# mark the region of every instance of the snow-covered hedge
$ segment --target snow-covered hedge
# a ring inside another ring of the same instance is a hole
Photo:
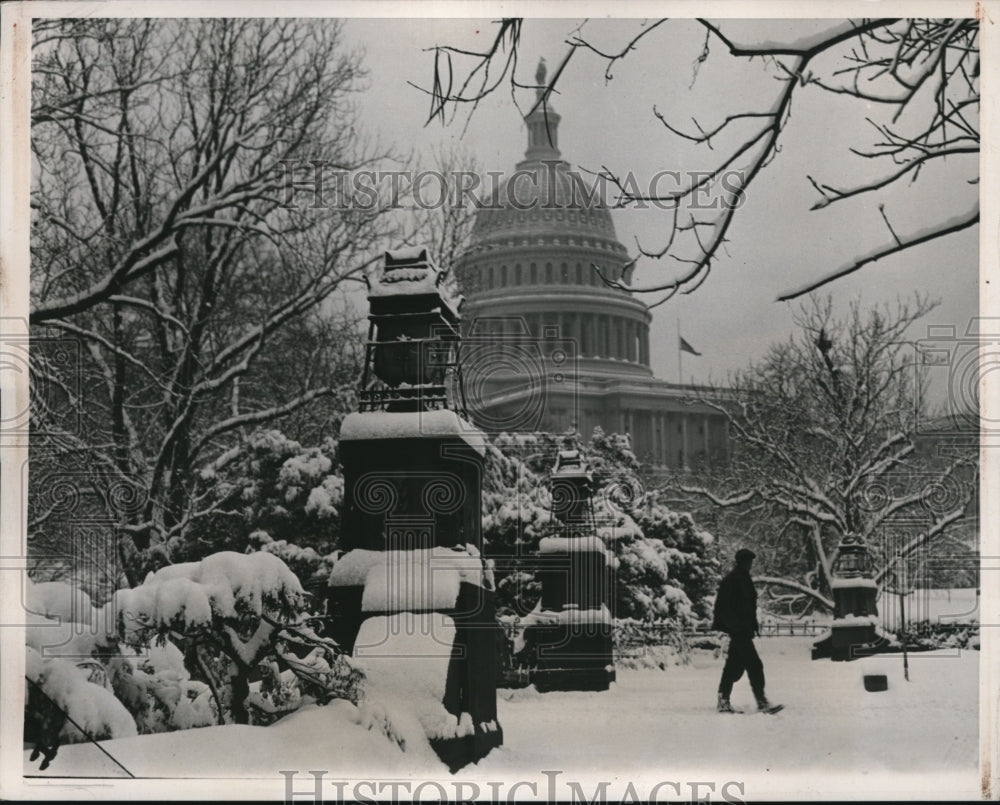
[[[969,649],[980,650],[980,630],[977,624],[951,624],[924,620],[910,625],[906,633],[906,643],[925,649]]]
[[[138,732],[137,723],[131,712],[114,694],[105,665],[95,657],[101,654],[107,658],[111,650],[99,629],[99,613],[92,608],[89,595],[62,582],[46,582],[37,584],[25,579],[26,656],[25,737],[35,748],[33,759],[43,755],[42,769],[46,767],[61,744],[134,735]]]
[[[329,573],[328,557],[338,546],[340,526],[340,510],[343,503],[344,485],[337,439],[327,438],[320,445],[305,446],[274,429],[252,431],[245,442],[219,456],[203,468],[199,476],[200,494],[211,513],[198,519],[185,532],[173,554],[174,560],[199,560],[209,553],[229,550],[239,553],[262,550],[279,556],[303,582],[324,577]]]
[[[232,721],[266,723],[304,704],[343,694],[355,701],[359,674],[338,652],[333,642],[320,637],[304,621],[306,596],[297,577],[279,557],[266,551],[248,555],[224,551],[197,561],[168,566],[152,573],[136,588],[118,590],[106,606],[94,610],[86,596],[64,583],[26,584],[28,675],[33,692],[27,701],[26,733],[48,759],[59,743],[191,728]]]
[[[159,636],[165,636],[174,631],[185,634],[222,628],[234,628],[242,621],[260,621],[263,616],[292,616],[304,605],[304,593],[300,581],[281,559],[270,553],[241,554],[233,552],[219,552],[200,561],[171,565],[149,574],[141,586],[117,591],[110,604],[118,616],[118,634],[124,642],[144,644]],[[245,647],[245,657],[252,656],[254,647]]]
[[[27,646],[25,675],[30,682],[29,687],[36,686],[50,702],[60,708],[67,718],[63,721],[59,737],[62,742],[78,742],[89,738],[100,739],[133,735],[137,734],[136,722],[124,705],[107,689],[90,681],[90,673],[88,669],[68,660],[57,658],[44,658],[36,649]]]

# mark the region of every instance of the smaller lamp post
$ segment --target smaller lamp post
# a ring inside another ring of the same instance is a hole
[[[848,533],[841,541],[831,565],[830,582],[834,600],[834,617],[830,631],[813,645],[812,658],[817,659],[828,657],[837,661],[850,660],[884,650],[888,642],[876,632],[877,607],[876,602],[878,588],[874,577],[874,567],[868,547],[860,536]]]
[[[592,476],[577,449],[558,452],[550,480],[553,519],[559,523],[557,534],[541,539],[538,576],[542,586],[541,601],[525,619],[525,644],[531,647],[537,665],[531,677],[537,690],[606,690],[614,679],[612,621],[607,604],[609,564],[614,562],[597,530],[592,501],[594,484]]]

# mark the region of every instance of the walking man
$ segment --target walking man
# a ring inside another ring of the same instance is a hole
[[[750,571],[755,555],[750,549],[742,548],[735,553],[736,563],[734,569],[721,582],[714,606],[713,629],[727,633],[730,638],[729,647],[718,690],[717,708],[719,712],[732,713],[740,712],[731,706],[730,697],[734,683],[747,673],[759,710],[772,713],[782,709],[782,705],[775,705],[768,701],[764,692],[765,681],[762,662],[753,643],[754,636],[760,634],[757,618],[757,597]]]

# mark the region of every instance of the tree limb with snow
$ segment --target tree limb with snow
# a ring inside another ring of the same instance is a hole
[[[50,19],[36,21],[32,91],[32,186],[31,293],[33,417],[32,487],[41,491],[29,544],[59,554],[60,526],[74,515],[44,502],[50,477],[77,476],[78,493],[105,498],[104,519],[115,522],[117,562],[133,584],[158,563],[174,561],[193,525],[219,512],[204,499],[212,494],[199,471],[238,450],[255,427],[286,423],[321,434],[350,403],[360,358],[357,318],[342,296],[377,260],[385,238],[399,227],[385,206],[335,204],[296,191],[315,169],[350,171],[376,166],[391,154],[363,140],[350,100],[365,75],[358,56],[344,45],[340,22],[289,20]],[[127,505],[116,505],[107,490],[127,486],[135,490]]]
[[[841,187],[832,178],[807,177],[819,196],[814,211],[861,196],[877,199],[889,242],[854,255],[840,266],[819,269],[816,275],[779,294],[778,300],[798,298],[877,261],[975,226],[978,222],[977,195],[970,191],[968,208],[942,210],[936,222],[906,230],[881,201],[899,193],[920,192],[908,186],[932,166],[948,166],[946,182],[955,189],[978,183],[980,86],[979,20],[964,16],[956,19],[881,19],[830,20],[819,30],[801,34],[777,29],[764,33],[738,21],[698,19],[705,39],[694,66],[694,88],[700,67],[721,48],[735,73],[759,62],[772,73],[776,86],[769,103],[759,108],[737,108],[710,122],[692,119],[693,129],[671,120],[654,105],[650,111],[668,136],[701,146],[710,169],[670,192],[643,193],[634,177],[624,177],[605,166],[599,175],[618,190],[620,205],[655,203],[666,210],[660,245],[638,245],[633,263],[641,257],[672,262],[643,284],[602,277],[607,285],[633,292],[659,295],[654,307],[680,292],[691,293],[703,283],[725,247],[733,221],[764,170],[779,160],[783,136],[792,124],[792,106],[799,97],[817,92],[852,98],[868,113],[875,141],[850,149],[852,156],[873,164],[868,176]],[[606,63],[605,82],[613,79],[612,69],[637,49],[655,47],[655,37],[668,29],[673,20],[643,21],[622,43],[604,44],[586,22],[576,25],[565,41],[567,49],[558,69],[542,86],[523,78],[519,66],[523,22],[518,18],[497,21],[497,36],[478,52],[441,44],[436,47],[431,87],[422,89],[432,99],[428,121],[450,122],[461,108],[472,114],[487,96],[500,89],[509,90],[516,101],[518,91],[538,90],[537,106],[546,107],[575,51],[582,50]]]
[[[929,438],[921,436],[930,416],[923,397],[926,370],[905,340],[906,329],[935,305],[918,295],[913,301],[864,311],[857,300],[843,319],[835,318],[831,300],[811,299],[796,317],[798,333],[786,342],[773,345],[761,361],[732,376],[726,388],[700,401],[725,415],[733,442],[733,457],[729,468],[670,480],[668,488],[681,499],[723,520],[722,530],[737,534],[740,542],[754,545],[770,584],[779,584],[824,606],[830,601],[831,566],[837,544],[848,534],[860,536],[868,545],[877,565],[876,580],[882,585],[900,563],[915,561],[930,544],[966,526],[977,490],[978,452],[958,437]],[[888,536],[907,523],[902,542]]]

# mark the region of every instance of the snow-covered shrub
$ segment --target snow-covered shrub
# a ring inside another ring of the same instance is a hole
[[[321,638],[306,625],[295,628],[294,640],[281,639],[277,642],[273,656],[267,657],[258,664],[259,681],[250,682],[250,692],[247,702],[255,724],[268,724],[287,713],[314,702],[325,703],[332,699],[342,699],[358,703],[363,675],[348,656],[343,654],[327,639]]]
[[[307,585],[312,578],[325,578],[329,570],[325,559],[338,547],[340,528],[340,511],[343,503],[344,487],[337,440],[328,437],[321,445],[305,446],[274,429],[253,431],[243,444],[225,453],[203,469],[200,475],[201,493],[212,512],[191,524],[174,554],[179,560],[199,560],[208,553],[229,550],[241,553],[262,550],[280,556]]]
[[[60,582],[33,583],[29,580],[26,584],[27,647],[45,668],[51,659],[61,675],[67,667],[75,667],[92,686],[78,688],[79,696],[90,696],[100,708],[107,694],[113,695],[130,714],[133,732],[146,733],[188,728],[216,723],[208,686],[191,678],[179,648],[169,641],[156,640],[149,644],[120,645],[113,607],[91,608],[89,598],[79,590]],[[63,742],[83,739],[77,730],[61,736]],[[45,717],[28,709],[27,721]],[[49,702],[48,709],[57,709]]]
[[[128,710],[109,690],[89,680],[89,671],[70,661],[54,657],[46,658],[29,645],[26,657],[25,675],[27,680],[25,735],[36,747],[32,760],[44,753],[43,769],[47,765],[59,744],[137,735],[136,724]]]
[[[35,583],[25,579],[26,657],[25,739],[36,746],[31,759],[43,756],[42,768],[46,767],[60,744],[132,735],[137,733],[136,723],[129,710],[114,696],[107,669],[107,659],[114,650],[113,641],[109,641],[99,628],[100,620],[86,593],[62,582]]]
[[[323,555],[311,547],[304,547],[284,539],[275,540],[266,531],[258,530],[251,533],[249,537],[252,547],[278,557],[301,579],[324,578],[328,577],[332,565],[339,552]]]
[[[678,629],[676,623],[669,619],[658,621],[641,621],[629,618],[615,620],[614,664],[619,667],[633,669],[653,669],[666,670],[672,666],[690,663],[691,646],[684,631]]]
[[[539,540],[552,531],[550,494],[538,467],[534,467],[524,458],[538,452],[540,440],[543,436],[501,434],[492,437],[487,446],[486,468],[482,504],[483,543],[486,557],[502,567],[496,578],[497,604],[499,612],[525,614],[532,609],[540,595],[540,586],[534,576],[534,557],[537,553]]]
[[[262,551],[252,554],[221,552],[199,561],[169,566],[148,575],[142,586],[117,592],[112,604],[117,614],[117,635],[125,645],[140,647],[156,645],[160,648],[118,667],[117,682],[123,689],[130,685],[144,688],[148,705],[143,724],[151,730],[199,726],[215,719],[240,723],[266,723],[305,704],[342,696],[356,702],[359,675],[333,642],[316,634],[304,620],[306,597],[298,578],[274,552]]]
[[[214,664],[219,665],[220,656],[225,658],[223,678],[211,679],[217,690],[224,685],[226,694],[217,705],[226,717],[245,724],[249,718],[245,703],[249,693],[249,675],[263,659],[274,652],[283,623],[295,621],[304,608],[305,594],[297,577],[278,556],[263,551],[252,554],[219,552],[200,561],[167,566],[148,575],[143,584],[135,588],[117,591],[111,603],[117,618],[117,635],[124,644],[140,648],[170,639],[182,639],[203,674],[213,677],[211,662],[206,663],[200,652],[216,655]]]
[[[89,595],[83,590],[61,581],[53,581],[36,583],[26,578],[25,603],[27,611],[55,620],[89,625],[92,621],[93,604]]]
[[[620,541],[617,593],[618,615],[622,617],[676,618],[686,627],[695,620],[709,616],[708,601],[717,589],[720,565],[714,554],[712,535],[697,526],[690,514],[673,511],[663,503],[658,492],[650,492],[630,507],[629,512],[642,537],[626,536]]]
[[[111,683],[118,698],[124,701],[135,718],[140,733],[154,733],[207,726],[218,723],[218,717],[209,686],[203,682],[194,680],[185,665],[183,652],[172,642],[166,639],[161,643],[157,639],[152,645],[126,651],[120,656],[113,657],[110,662]]]
[[[965,649],[980,650],[980,631],[978,625],[972,624],[944,623],[928,620],[909,624],[906,632],[896,634],[895,637],[909,646],[921,649]]]

